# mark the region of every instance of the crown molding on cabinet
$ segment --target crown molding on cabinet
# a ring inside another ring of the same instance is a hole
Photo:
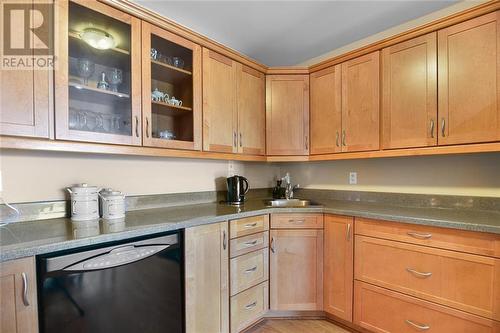
[[[428,23],[392,36],[356,49],[309,66],[309,72],[315,72],[323,69],[349,60],[381,49],[437,30],[483,15],[500,9],[500,1],[496,0],[493,0],[468,9],[433,21]]]
[[[198,33],[180,24],[173,21],[129,0],[98,0],[100,1],[141,19],[180,36],[200,45],[222,54],[232,59],[257,70],[264,73],[269,69],[264,65],[251,58],[240,53],[235,50]]]

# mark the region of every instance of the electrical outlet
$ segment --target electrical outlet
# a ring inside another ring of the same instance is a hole
[[[234,161],[230,161],[228,162],[227,177],[231,177],[235,175],[236,173],[235,169],[235,165]]]
[[[357,184],[357,172],[350,172],[349,175],[349,184],[351,184],[352,185]]]

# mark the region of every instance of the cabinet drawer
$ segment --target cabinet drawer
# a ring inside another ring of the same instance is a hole
[[[269,230],[269,215],[259,215],[261,216],[256,216],[234,220],[230,220],[230,239],[256,233],[265,231]]]
[[[323,229],[323,214],[309,213],[304,214],[271,214],[271,228],[278,229],[301,229],[305,228],[310,229]]]
[[[421,246],[361,236],[355,236],[355,279],[359,280],[428,300],[489,318],[500,319],[500,259],[437,249]]]
[[[230,240],[230,257],[232,258],[257,250],[268,247],[269,241],[269,232],[268,231],[264,232],[241,237]]]
[[[395,222],[389,222],[377,220],[361,218],[356,218],[355,229],[356,234],[399,241],[422,245],[471,253],[496,257],[500,258],[500,235],[485,233],[434,227]]]
[[[355,300],[354,323],[373,332],[382,333],[413,333],[423,331],[431,333],[457,332],[478,333],[495,333],[500,331],[499,323],[467,313],[449,308],[368,284],[355,281]]]
[[[260,250],[237,257],[230,260],[230,284],[231,296],[232,296],[242,291],[268,279],[269,274],[268,263],[269,254],[268,247]]]
[[[268,283],[267,281],[230,298],[231,321],[231,333],[240,332],[261,318],[268,310]]]

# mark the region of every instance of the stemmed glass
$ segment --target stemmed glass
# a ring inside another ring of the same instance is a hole
[[[122,70],[117,68],[113,68],[109,74],[109,81],[111,85],[111,90],[114,92],[118,92],[118,85],[122,83],[123,81],[123,77]]]
[[[77,67],[78,73],[84,80],[84,84],[88,86],[88,79],[94,74],[95,68],[95,64],[91,61],[88,59],[84,58],[80,58],[77,63]]]

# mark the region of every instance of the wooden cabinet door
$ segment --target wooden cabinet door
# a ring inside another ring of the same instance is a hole
[[[141,112],[141,21],[137,18],[103,3],[95,1],[74,0],[70,1],[55,1],[57,37],[55,71],[55,138],[65,140],[142,146]],[[98,28],[106,27],[115,41],[115,46],[104,50],[98,50],[83,40],[80,36],[90,26]]]
[[[219,333],[229,333],[229,268],[228,245],[229,239],[227,222],[222,222],[185,229],[185,275],[186,307],[186,333],[208,332]]]
[[[323,283],[323,230],[316,230],[297,229],[293,230],[271,230],[271,236],[270,245],[271,249],[270,256],[270,308],[275,311],[304,310],[322,310],[323,306],[323,295],[322,291]]]
[[[341,151],[341,89],[341,65],[337,65],[314,73],[310,74],[310,88],[311,108],[310,112],[311,122],[310,126],[311,144],[311,154],[318,154],[335,153]]]
[[[379,52],[377,51],[372,53],[353,59],[342,64],[342,151],[348,152],[357,151],[379,150]]]
[[[438,43],[439,111],[439,145],[457,144],[496,141],[500,140],[500,110],[499,106],[500,88],[500,50],[500,28],[499,11],[443,29],[438,32]]]
[[[0,332],[5,333],[38,333],[38,322],[36,288],[35,263],[33,257],[26,258],[0,263]]]
[[[247,66],[237,63],[237,81],[238,125],[238,152],[244,154],[265,155],[265,75]]]
[[[206,151],[233,153],[237,152],[237,108],[236,85],[236,62],[211,50],[204,48],[203,51],[203,149]]]
[[[148,146],[179,149],[201,150],[202,87],[201,46],[142,20],[142,95],[143,145]],[[163,54],[176,55],[183,59],[184,64],[181,69],[167,63],[161,59],[152,59],[151,52],[152,48]],[[157,90],[168,95],[162,100],[152,98],[152,93]],[[181,101],[182,105],[172,105],[171,101],[173,97]],[[164,133],[171,133],[174,137],[170,139],[165,139]]]
[[[53,68],[30,69],[26,68],[6,69],[0,66],[0,135],[25,136],[30,137],[49,138],[53,138]],[[25,27],[21,24],[14,24],[13,29],[19,29],[19,31],[10,31],[18,36],[23,36]],[[30,55],[33,56],[33,50]],[[34,39],[32,42],[37,43]]]
[[[435,32],[386,48],[382,50],[382,144],[384,149],[420,147],[437,145],[437,68],[436,33]]]
[[[309,155],[309,75],[268,75],[266,78],[266,135],[267,155]]]
[[[352,321],[353,311],[353,259],[354,244],[353,233],[353,217],[332,215],[325,215],[324,234],[324,278],[323,276],[324,311],[348,321]]]

